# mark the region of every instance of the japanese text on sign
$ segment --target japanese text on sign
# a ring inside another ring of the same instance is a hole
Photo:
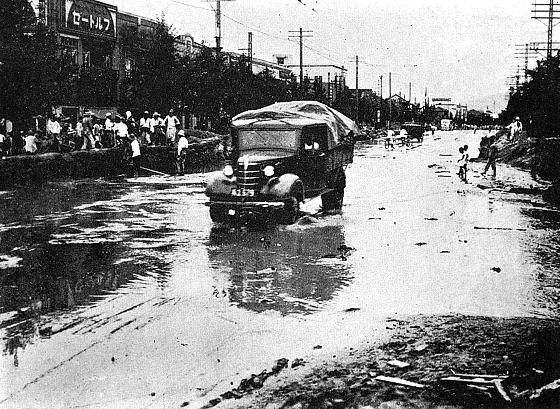
[[[80,27],[82,24],[89,25],[89,29],[94,29],[106,32],[109,32],[111,25],[111,20],[107,18],[96,17],[90,14],[89,16],[84,16],[80,13],[75,11],[73,13],[73,25]]]

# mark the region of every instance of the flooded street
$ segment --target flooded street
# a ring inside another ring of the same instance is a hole
[[[271,367],[277,359],[332,354],[367,341],[385,339],[387,319],[406,316],[456,314],[497,317],[559,317],[560,284],[558,278],[560,213],[542,202],[538,195],[508,193],[510,187],[540,187],[530,174],[501,165],[496,180],[480,176],[484,163],[472,163],[468,185],[459,181],[457,174],[458,147],[468,143],[471,157],[477,157],[479,137],[470,131],[437,132],[420,144],[388,150],[381,145],[359,144],[353,165],[347,169],[347,188],[342,215],[320,215],[320,199],[303,205],[304,216],[293,226],[271,226],[263,230],[234,230],[212,225],[205,202],[203,173],[179,178],[153,177],[121,182],[97,180],[52,183],[42,187],[0,192],[0,332],[2,340],[0,407],[176,408],[188,401],[193,408],[206,403],[249,375]]]

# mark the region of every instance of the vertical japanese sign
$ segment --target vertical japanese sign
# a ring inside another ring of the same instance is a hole
[[[66,28],[92,35],[114,38],[116,35],[116,9],[113,9],[104,4],[86,0],[66,0]]]

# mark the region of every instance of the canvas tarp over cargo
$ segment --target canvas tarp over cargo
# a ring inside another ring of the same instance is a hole
[[[246,111],[235,116],[232,121],[233,126],[238,127],[256,127],[263,126],[270,127],[271,125],[297,127],[316,124],[327,124],[329,131],[329,149],[333,148],[339,144],[345,142],[353,142],[353,135],[357,134],[358,130],[354,122],[348,117],[324,104],[314,101],[293,101],[277,103],[255,110]]]

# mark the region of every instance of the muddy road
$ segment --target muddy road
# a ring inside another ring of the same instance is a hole
[[[555,274],[560,263],[558,233],[560,213],[530,191],[543,185],[525,172],[499,165],[497,179],[480,177],[483,163],[472,163],[467,185],[457,178],[458,147],[468,143],[471,157],[476,157],[479,137],[470,131],[438,132],[420,144],[388,150],[381,145],[359,144],[354,164],[347,170],[348,183],[342,215],[320,215],[320,199],[303,205],[304,216],[293,226],[271,226],[262,230],[232,230],[212,225],[205,202],[203,173],[179,178],[151,177],[116,183],[104,180],[51,183],[41,188],[21,188],[0,193],[0,333],[2,340],[0,407],[176,408],[188,401],[190,407],[202,406],[249,375],[271,367],[277,359],[328,355],[364,342],[382,342],[387,336],[387,319],[454,314],[495,317],[558,317],[560,285]]]

